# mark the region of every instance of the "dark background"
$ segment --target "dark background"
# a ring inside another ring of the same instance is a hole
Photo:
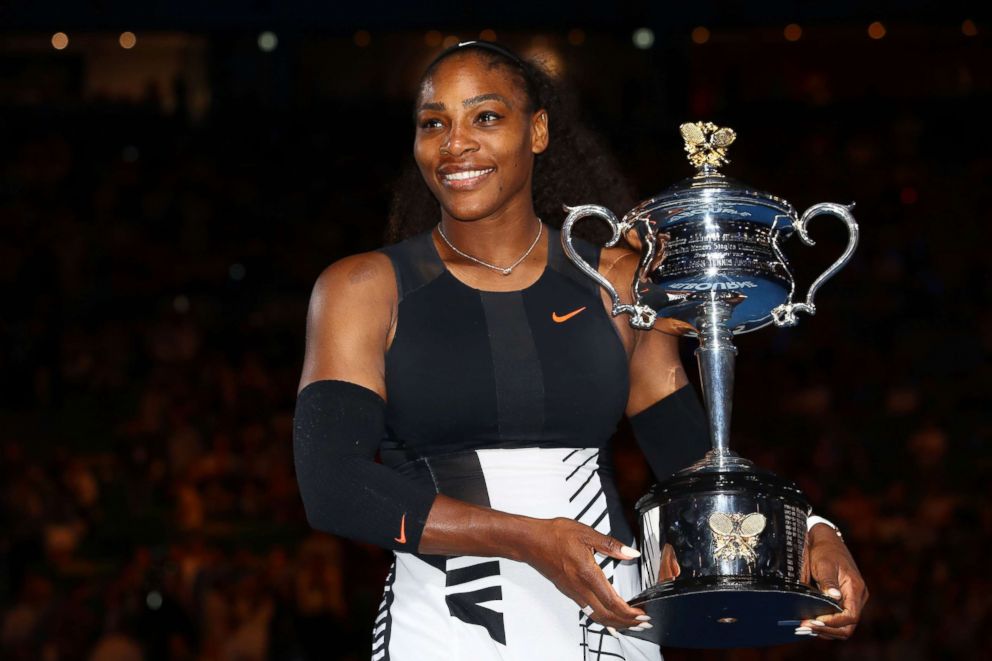
[[[306,526],[293,475],[290,432],[309,290],[320,269],[343,255],[380,246],[392,182],[411,156],[413,84],[445,38],[476,38],[484,28],[523,53],[542,56],[576,88],[588,123],[602,133],[643,198],[690,174],[676,129],[683,120],[710,119],[739,131],[727,174],[789,199],[799,209],[819,201],[855,202],[863,239],[853,261],[818,297],[819,313],[794,328],[740,336],[733,446],[763,466],[799,481],[821,514],[839,523],[873,593],[860,628],[849,643],[808,642],[764,651],[667,652],[668,659],[980,659],[992,650],[992,590],[986,558],[992,533],[988,415],[992,329],[987,262],[990,197],[990,26],[984,3],[724,2],[675,4],[644,2],[508,3],[472,8],[459,3],[175,2],[0,3],[0,467],[3,521],[0,536],[0,657],[12,659],[365,659],[388,558],[384,552],[312,533]],[[809,283],[844,247],[841,224],[821,219],[812,225],[818,247],[786,246],[801,283]],[[625,498],[634,500],[651,482],[639,455],[621,432],[617,460]],[[650,49],[635,48],[631,34],[644,26],[654,32]],[[263,31],[277,35],[275,50],[259,49]],[[798,42],[784,38],[789,22],[802,26]],[[118,45],[125,29],[137,35],[133,49]],[[56,31],[68,34],[67,48],[52,48]],[[868,36],[872,21],[884,24],[884,38]]]

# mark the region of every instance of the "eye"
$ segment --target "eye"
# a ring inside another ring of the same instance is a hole
[[[436,118],[427,118],[419,121],[419,128],[426,130],[437,128],[441,128],[442,124],[441,120]]]
[[[477,117],[477,121],[481,123],[492,123],[502,118],[502,115],[490,110],[486,110],[479,113]]]

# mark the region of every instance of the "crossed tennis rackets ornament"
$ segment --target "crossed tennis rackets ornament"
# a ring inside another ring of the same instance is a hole
[[[765,516],[759,513],[734,513],[714,512],[708,519],[709,526],[714,535],[714,558],[731,561],[740,558],[752,565],[757,559],[755,551],[759,536],[764,530],[767,522]]]

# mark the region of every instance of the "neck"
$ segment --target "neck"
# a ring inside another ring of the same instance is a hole
[[[539,221],[531,208],[527,214],[502,215],[473,221],[461,221],[444,214],[441,221],[445,236],[460,250],[477,258],[496,265],[508,265],[517,259],[532,245],[539,230]]]

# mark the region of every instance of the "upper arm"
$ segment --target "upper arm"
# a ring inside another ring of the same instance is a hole
[[[624,342],[629,359],[630,388],[626,412],[628,416],[635,415],[657,401],[666,397],[688,383],[688,379],[681,362],[678,347],[679,337],[659,330],[670,327],[660,316],[654,330],[644,331],[632,329],[625,314],[613,320]],[[624,248],[603,249],[601,260],[601,272],[613,284],[624,303],[632,303],[630,290],[640,259],[640,254]]]
[[[397,296],[395,277],[391,262],[384,253],[370,252],[347,257],[326,268],[317,279],[310,300],[307,319],[305,356],[299,389],[315,381],[329,379],[347,381],[367,388],[385,398],[385,354],[396,316]]]

